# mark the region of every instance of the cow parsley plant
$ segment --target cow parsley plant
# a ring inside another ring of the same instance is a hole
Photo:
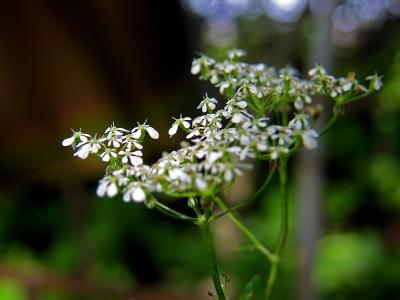
[[[105,175],[100,181],[97,190],[97,196],[114,197],[121,194],[124,202],[144,203],[150,208],[156,208],[166,215],[199,225],[210,258],[212,275],[217,299],[228,299],[227,285],[222,283],[208,227],[210,223],[227,214],[270,263],[264,299],[269,299],[275,279],[279,262],[279,257],[287,236],[288,203],[287,188],[287,159],[301,148],[312,149],[317,147],[319,138],[331,126],[347,104],[368,95],[382,87],[381,79],[377,74],[367,77],[370,86],[363,86],[351,72],[345,77],[336,78],[328,74],[322,66],[316,66],[308,71],[308,78],[301,78],[298,70],[288,67],[279,70],[262,64],[251,64],[240,61],[246,55],[243,50],[234,49],[227,52],[226,60],[218,61],[205,55],[193,60],[191,72],[202,80],[208,81],[218,89],[221,96],[216,99],[205,95],[197,107],[199,114],[191,117],[180,115],[174,119],[168,133],[171,137],[181,129],[187,136],[177,150],[163,154],[156,163],[149,165],[143,161],[143,143],[146,137],[158,139],[160,134],[146,122],[131,129],[120,128],[112,124],[100,137],[77,131],[62,141],[62,146],[71,146],[75,156],[85,160],[90,154],[96,156],[107,164]],[[263,245],[257,238],[236,216],[235,210],[248,203],[250,198],[230,208],[220,196],[251,163],[256,160],[267,161],[267,180],[251,198],[256,198],[266,187],[274,174],[278,173],[282,197],[282,220],[279,239],[274,249]],[[174,210],[157,199],[160,194],[185,200],[194,213],[190,216]],[[323,110],[332,108],[332,114],[322,131],[316,128],[317,121]]]

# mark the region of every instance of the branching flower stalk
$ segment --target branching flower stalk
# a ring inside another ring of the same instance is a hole
[[[191,73],[209,82],[219,90],[221,97],[219,101],[206,95],[197,107],[202,113],[195,118],[178,116],[167,133],[172,137],[180,129],[186,133],[186,140],[182,141],[179,149],[162,155],[156,163],[148,165],[143,162],[143,143],[146,136],[155,139],[159,139],[159,133],[145,122],[129,130],[112,125],[99,137],[74,130],[72,136],[63,140],[61,145],[73,147],[74,155],[84,160],[90,155],[96,156],[107,164],[105,175],[100,181],[97,190],[97,196],[115,197],[120,193],[125,202],[144,203],[147,207],[156,209],[167,216],[199,226],[210,258],[211,274],[218,300],[228,299],[228,287],[222,284],[209,228],[209,224],[226,214],[270,264],[270,270],[266,284],[264,299],[269,299],[276,277],[279,263],[288,232],[288,219],[287,164],[290,157],[303,147],[310,149],[317,147],[319,137],[331,127],[346,104],[366,96],[382,87],[381,78],[376,74],[368,77],[369,87],[360,84],[353,73],[337,78],[330,75],[319,65],[309,70],[307,79],[300,78],[297,70],[289,67],[279,70],[260,64],[250,64],[240,61],[245,55],[243,50],[234,49],[227,52],[226,60],[217,61],[207,56],[201,56],[193,61]],[[279,175],[281,198],[281,223],[280,236],[274,251],[262,243],[237,217],[235,211],[254,200],[264,191],[277,171]],[[242,169],[249,169],[254,160],[267,161],[267,177],[264,183],[250,198],[232,207],[228,206],[220,196],[222,192],[229,188],[242,173]],[[177,211],[156,199],[161,194],[181,201],[185,200],[194,213],[189,216]],[[333,106],[333,115],[319,134],[315,128],[316,121],[324,108],[328,109]],[[318,98],[326,99],[322,107],[313,101]]]

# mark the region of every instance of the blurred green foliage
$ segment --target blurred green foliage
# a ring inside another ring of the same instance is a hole
[[[16,280],[8,279],[1,279],[0,282],[0,299],[3,300],[26,300],[28,299],[27,294],[25,288],[21,283]]]

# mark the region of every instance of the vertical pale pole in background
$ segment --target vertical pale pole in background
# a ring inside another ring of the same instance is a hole
[[[298,203],[297,216],[298,223],[297,227],[298,257],[298,300],[313,300],[317,299],[317,295],[313,280],[312,274],[317,243],[321,233],[321,217],[322,193],[324,184],[323,163],[323,146],[321,142],[316,150],[302,150],[297,157],[295,167]],[[308,57],[308,66],[311,67],[316,63],[323,65],[326,69],[330,70],[333,64],[332,41],[331,37],[332,25],[332,20],[331,16],[335,4],[335,0],[310,0],[310,4],[312,15],[312,24],[313,32],[310,50]]]

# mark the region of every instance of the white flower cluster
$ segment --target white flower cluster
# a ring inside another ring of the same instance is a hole
[[[100,196],[106,195],[113,198],[118,192],[120,187],[127,184],[132,180],[127,176],[122,176],[121,170],[126,170],[135,171],[134,175],[138,174],[140,169],[144,169],[142,156],[143,156],[142,150],[143,148],[142,143],[146,134],[155,139],[159,138],[158,132],[152,127],[145,123],[139,125],[131,130],[117,127],[114,124],[106,129],[102,137],[98,138],[89,134],[78,131],[74,131],[72,136],[63,140],[62,143],[63,146],[71,146],[75,151],[74,155],[82,159],[86,159],[91,154],[98,156],[103,161],[109,163],[108,171],[115,175],[107,175],[101,180],[96,193]],[[142,202],[145,198],[144,190],[137,186],[134,195],[134,200]],[[125,175],[130,173],[126,171]]]
[[[98,195],[112,197],[122,192],[124,201],[150,202],[154,193],[164,193],[171,196],[182,197],[200,196],[205,197],[215,195],[233,182],[236,175],[241,174],[240,169],[246,166],[245,161],[249,159],[276,160],[283,156],[287,156],[294,152],[302,145],[310,150],[317,146],[318,133],[313,127],[315,117],[312,113],[313,98],[327,96],[333,100],[335,105],[342,105],[353,98],[369,91],[350,74],[345,78],[335,78],[327,74],[323,68],[317,67],[309,71],[310,80],[299,79],[297,69],[287,68],[277,71],[262,64],[249,64],[237,61],[246,54],[241,50],[232,50],[227,53],[227,59],[219,63],[210,57],[203,56],[193,61],[191,73],[200,75],[201,79],[208,80],[217,87],[222,95],[229,99],[218,108],[219,104],[217,100],[206,95],[197,107],[203,113],[193,119],[189,117],[177,117],[168,132],[171,137],[181,128],[187,135],[179,150],[163,154],[161,158],[151,166],[142,163],[142,143],[146,133],[156,140],[159,136],[157,131],[145,123],[139,125],[130,131],[113,125],[107,129],[100,139],[79,131],[73,133],[72,137],[63,140],[63,146],[72,146],[76,151],[74,155],[84,159],[91,153],[97,155],[104,161],[109,163],[105,177],[101,180],[97,190]],[[379,76],[372,76],[370,89],[379,89],[381,85]]]
[[[355,79],[355,75],[352,71],[345,77],[336,78],[327,74],[326,70],[320,66],[313,67],[308,73],[310,80],[301,79],[297,76],[299,73],[296,69],[288,67],[277,71],[275,68],[268,67],[264,64],[250,64],[238,61],[238,58],[245,56],[245,51],[238,49],[228,51],[226,60],[218,62],[208,56],[203,56],[193,61],[191,71],[192,75],[199,75],[201,79],[206,80],[218,87],[221,94],[231,98],[238,89],[242,92],[236,96],[244,98],[258,98],[262,105],[268,105],[270,110],[289,103],[281,103],[284,102],[292,102],[296,104],[295,108],[301,111],[305,104],[310,104],[312,97],[325,96],[330,98],[341,105],[358,95],[365,93],[369,90],[379,90],[382,86],[381,77],[375,74],[366,78],[371,83],[369,89],[362,85]],[[268,103],[273,100],[277,103]]]

